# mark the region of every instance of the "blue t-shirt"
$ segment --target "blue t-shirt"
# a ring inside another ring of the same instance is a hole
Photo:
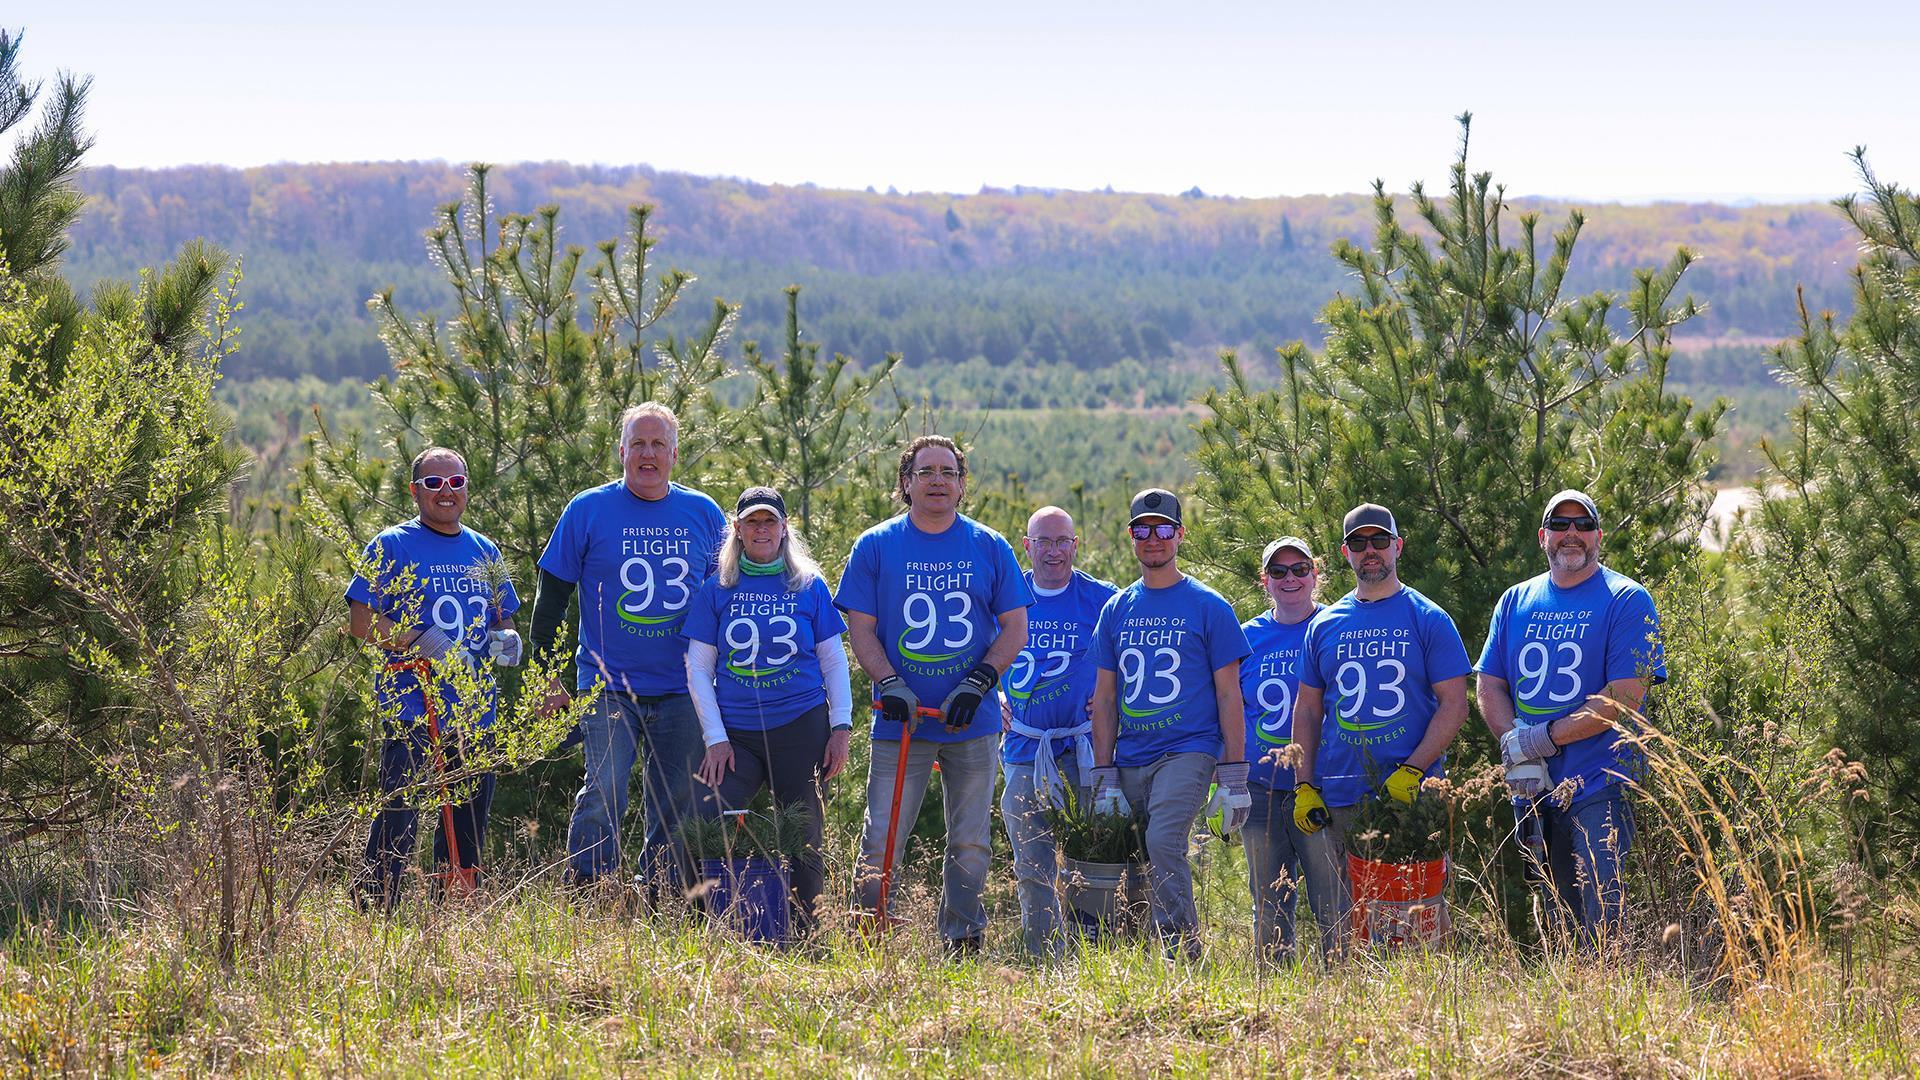
[[[875,617],[878,636],[896,673],[913,689],[923,707],[937,708],[974,665],[982,661],[998,632],[997,617],[1032,602],[1013,550],[999,533],[962,515],[942,533],[929,534],[916,527],[906,513],[867,529],[855,542],[834,601],[840,609]],[[937,718],[925,718],[913,729],[914,740],[953,742],[995,734],[1001,729],[998,709],[989,701],[978,711],[971,727],[951,734]],[[902,727],[875,713],[873,738],[899,740]]]
[[[504,624],[520,607],[520,601],[510,581],[493,590],[478,567],[501,560],[498,547],[484,536],[463,526],[457,536],[440,533],[415,519],[384,530],[370,542],[364,552],[375,578],[357,575],[344,595],[409,630],[437,627],[477,658],[485,649],[488,629]],[[384,666],[375,678],[380,710],[404,727],[423,716],[423,698],[415,672],[386,670]],[[453,686],[443,683],[439,690],[449,709],[458,701]],[[491,694],[478,725],[490,725],[495,714]],[[407,653],[388,650],[390,660],[407,658]]]
[[[1279,790],[1290,790],[1295,783],[1294,770],[1280,767],[1275,759],[1279,750],[1291,743],[1293,708],[1297,693],[1305,636],[1312,617],[1293,624],[1280,623],[1270,609],[1241,625],[1251,652],[1241,666],[1240,673],[1246,720],[1246,756],[1250,766],[1250,782]],[[1316,604],[1315,615],[1324,608]]]
[[[1654,686],[1667,678],[1657,616],[1650,593],[1633,579],[1604,567],[1571,590],[1556,587],[1546,573],[1509,588],[1497,604],[1477,671],[1507,681],[1518,724],[1549,723],[1578,709],[1613,680],[1644,677]],[[1582,785],[1577,800],[1605,795],[1605,787],[1638,775],[1640,754],[1612,728],[1566,746],[1547,762],[1555,786],[1572,777]]]
[[[715,693],[726,729],[761,732],[784,725],[827,700],[815,645],[844,633],[845,625],[825,582],[817,576],[799,591],[787,591],[784,574],[761,576],[742,575],[733,588],[722,587],[717,577],[707,580],[690,606],[683,630],[687,639],[715,646],[719,651]]]
[[[1114,764],[1123,767],[1144,766],[1174,752],[1202,752],[1218,757],[1224,752],[1213,673],[1250,655],[1248,644],[1230,604],[1217,592],[1188,576],[1171,586],[1152,590],[1139,580],[1114,595],[1101,610],[1094,636],[1094,666],[1117,674],[1118,726]]]
[[[539,568],[580,587],[576,688],[585,690],[604,677],[614,689],[643,697],[686,693],[685,642],[681,629],[690,600],[713,570],[727,518],[709,496],[673,483],[664,499],[648,501],[633,494],[621,479],[577,494],[563,511],[539,561]]]
[[[1321,611],[1308,625],[1300,686],[1324,690],[1326,707],[1315,767],[1315,777],[1328,807],[1357,805],[1406,760],[1424,736],[1438,704],[1432,685],[1469,674],[1471,663],[1451,616],[1415,589],[1403,586],[1397,593],[1377,601],[1362,602],[1353,592]],[[1444,755],[1427,769],[1427,776],[1444,775]]]
[[[1015,721],[1035,729],[1047,730],[1077,727],[1087,720],[1086,706],[1094,687],[1097,674],[1088,654],[1094,628],[1101,609],[1116,590],[1112,584],[1075,570],[1066,586],[1055,595],[1043,596],[1036,590],[1028,614],[1028,642],[1001,681]],[[1012,731],[1003,739],[1002,756],[1005,764],[1031,764],[1037,751],[1038,740]],[[1073,742],[1056,739],[1053,745],[1057,753],[1069,752]],[[1029,570],[1023,578],[1031,590],[1032,576]]]

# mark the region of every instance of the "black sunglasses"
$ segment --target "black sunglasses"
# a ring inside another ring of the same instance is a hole
[[[1576,517],[1551,516],[1543,524],[1543,529],[1554,532],[1564,532],[1571,528],[1582,533],[1593,532],[1599,530],[1599,523],[1596,517],[1589,515]]]
[[[1163,540],[1169,540],[1175,537],[1179,526],[1166,523],[1149,525],[1134,525],[1129,527],[1129,531],[1132,538],[1137,541],[1145,541],[1151,537]]]
[[[1283,578],[1290,573],[1294,576],[1302,578],[1309,576],[1314,570],[1314,564],[1308,560],[1291,564],[1269,564],[1266,568],[1269,577],[1276,579]]]
[[[1378,533],[1365,536],[1356,534],[1347,537],[1344,542],[1350,552],[1357,553],[1366,550],[1369,546],[1378,551],[1386,551],[1391,547],[1395,537],[1388,533]]]

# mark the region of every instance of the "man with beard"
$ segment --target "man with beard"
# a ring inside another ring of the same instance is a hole
[[[1175,560],[1184,535],[1180,502],[1171,491],[1149,488],[1132,498],[1128,528],[1142,577],[1107,601],[1094,628],[1092,655],[1097,672],[1093,698],[1092,733],[1095,764],[1087,781],[1097,812],[1143,813],[1153,921],[1170,955],[1198,959],[1201,950],[1188,853],[1188,837],[1215,787],[1227,835],[1240,831],[1251,808],[1239,668],[1250,649],[1232,608],[1220,594],[1182,573]]]
[[[1601,526],[1595,502],[1579,490],[1564,490],[1549,499],[1538,534],[1550,571],[1509,588],[1498,603],[1478,665],[1477,695],[1483,717],[1501,745],[1503,764],[1517,773],[1530,763],[1545,762],[1552,788],[1515,784],[1516,808],[1539,814],[1546,838],[1548,878],[1586,943],[1620,933],[1623,908],[1622,865],[1633,835],[1633,819],[1623,784],[1639,774],[1640,752],[1624,736],[1649,688],[1665,680],[1658,616],[1650,594],[1641,584],[1600,564]]]
[[[1302,833],[1314,834],[1331,821],[1334,842],[1307,849],[1303,867],[1311,895],[1338,897],[1336,924],[1343,924],[1351,902],[1345,848],[1356,808],[1364,799],[1381,796],[1411,803],[1426,777],[1443,775],[1445,753],[1469,713],[1466,677],[1472,666],[1451,615],[1420,593],[1398,581],[1397,566],[1405,545],[1390,510],[1369,502],[1353,508],[1344,518],[1342,552],[1358,578],[1356,589],[1315,616],[1306,633],[1292,736],[1301,749],[1296,774],[1294,820]],[[1335,703],[1330,711],[1325,703],[1329,689]],[[1334,724],[1322,729],[1329,712]]]

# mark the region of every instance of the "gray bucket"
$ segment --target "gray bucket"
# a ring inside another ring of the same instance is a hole
[[[1068,858],[1062,879],[1064,895],[1070,907],[1077,913],[1094,922],[1103,923],[1113,918],[1120,908],[1119,891],[1129,864],[1096,862]]]

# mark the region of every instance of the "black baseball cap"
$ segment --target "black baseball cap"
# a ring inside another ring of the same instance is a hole
[[[1143,518],[1156,517],[1164,518],[1177,525],[1182,523],[1181,507],[1178,497],[1168,490],[1155,488],[1142,490],[1132,497],[1129,510],[1129,525],[1138,524]]]
[[[1547,502],[1543,511],[1541,524],[1543,528],[1552,515],[1555,508],[1562,503],[1570,501],[1575,502],[1584,508],[1598,522],[1600,517],[1595,502],[1583,492],[1573,489],[1565,489],[1553,495]]]
[[[772,511],[779,519],[785,520],[788,515],[782,495],[774,488],[763,486],[755,486],[747,489],[741,493],[737,502],[735,516],[737,520],[756,510],[765,509]]]
[[[1380,528],[1392,536],[1399,536],[1396,521],[1391,511],[1377,504],[1363,503],[1349,510],[1343,519],[1342,536],[1343,540],[1361,528],[1370,527]]]

